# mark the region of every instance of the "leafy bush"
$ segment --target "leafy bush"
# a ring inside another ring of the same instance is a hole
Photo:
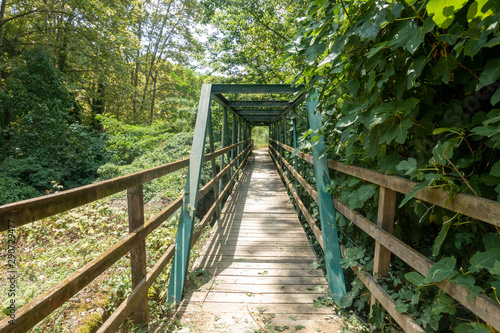
[[[500,143],[500,111],[497,107],[500,100],[500,57],[500,33],[499,29],[500,7],[492,1],[431,1],[342,1],[338,2],[316,1],[311,4],[307,16],[303,17],[301,34],[288,46],[289,56],[304,64],[296,81],[318,89],[324,127],[320,130],[329,143],[328,157],[386,173],[407,177],[421,183],[408,196],[399,198],[395,229],[395,235],[439,264],[449,263],[449,277],[469,288],[472,294],[483,292],[498,301],[499,276],[493,260],[480,267],[476,264],[483,257],[498,257],[497,249],[484,243],[482,239],[493,239],[500,244],[499,232],[492,226],[413,199],[417,190],[430,186],[447,190],[454,194],[458,192],[481,196],[493,200],[500,200],[500,163],[497,156]],[[466,322],[477,318],[427,282],[420,285],[408,273],[412,270],[396,258],[384,285],[397,301],[398,311],[414,315],[427,331],[439,331],[454,327],[457,333],[470,328],[482,333],[490,330],[483,324]],[[335,172],[331,186],[333,194],[375,222],[377,211],[378,193],[372,186]],[[341,241],[346,245],[363,247],[368,257],[373,256],[373,242],[361,231],[352,228],[341,215],[339,221]],[[378,308],[373,314],[373,325],[384,327],[384,312]],[[368,310],[366,301],[362,307]],[[363,293],[355,288],[358,295]]]

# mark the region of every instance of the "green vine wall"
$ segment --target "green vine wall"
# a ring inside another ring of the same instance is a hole
[[[467,287],[473,296],[483,292],[499,303],[500,281],[500,230],[493,226],[414,199],[415,192],[427,187],[438,188],[455,193],[466,193],[496,201],[500,201],[500,88],[500,2],[489,0],[368,1],[348,0],[334,1],[318,0],[311,3],[307,14],[298,20],[303,24],[299,34],[287,48],[288,58],[304,65],[294,81],[320,91],[320,107],[323,117],[322,133],[328,142],[327,157],[338,161],[405,177],[420,182],[409,195],[398,197],[395,235],[436,263],[437,268],[425,278],[394,257],[390,276],[381,282],[396,301],[398,312],[410,314],[426,331],[489,332],[495,331],[431,283],[449,279]],[[375,186],[340,174],[333,174],[331,188],[334,195],[376,222],[378,191]],[[370,269],[374,241],[339,215],[340,240],[350,249],[344,261],[345,268],[360,261]],[[361,283],[352,277],[354,283],[340,305],[369,314],[369,299]],[[375,307],[369,321],[375,326],[387,331],[398,329],[381,307]],[[312,143],[302,140],[303,149]]]

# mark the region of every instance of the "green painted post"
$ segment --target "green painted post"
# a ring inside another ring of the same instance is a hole
[[[343,270],[340,263],[341,255],[332,196],[326,189],[330,184],[329,170],[325,154],[319,157],[319,153],[326,148],[323,135],[317,138],[318,134],[312,133],[311,138],[317,139],[317,143],[313,147],[314,169],[315,174],[322,233],[324,244],[325,266],[326,264],[327,278],[330,292],[335,301],[339,303],[341,298],[346,292]],[[321,115],[315,112],[318,104],[317,91],[307,101],[307,110],[310,127],[313,131],[317,131],[322,127],[321,122]]]
[[[225,148],[226,146],[226,142],[228,135],[228,122],[227,109],[225,106],[223,109],[223,121],[221,133],[221,149]],[[219,193],[222,193],[225,184],[224,183],[224,177],[222,177],[219,182]],[[222,170],[224,167],[224,154],[222,154],[220,160],[220,169]],[[217,212],[217,218],[219,217],[221,212],[222,206],[222,202],[220,203],[218,207]]]
[[[235,144],[237,139],[237,135],[236,130],[237,129],[236,124],[236,120],[237,116],[234,112],[233,114],[232,125],[232,144]],[[231,151],[231,161],[234,160],[237,155],[236,152],[237,152],[237,148],[233,148]],[[234,173],[233,168],[235,171],[237,167],[236,162],[233,167],[232,169],[231,167],[231,175]],[[234,182],[232,186],[231,184],[231,189],[234,184]]]
[[[296,120],[297,116],[295,108],[294,109],[293,107],[291,119],[292,117],[293,143],[293,148],[296,149],[297,147],[297,124]],[[300,196],[298,197],[301,198],[300,192],[297,179],[295,179],[295,189],[296,193]],[[295,155],[293,163],[294,167],[295,170],[298,171],[298,157],[296,156]],[[296,210],[297,214],[300,220],[301,215],[301,211],[297,203]]]
[[[177,303],[181,301],[183,289],[186,279],[195,217],[196,207],[199,191],[199,185],[201,174],[205,145],[205,139],[210,116],[211,84],[203,84],[202,88],[193,141],[183,201],[177,233],[174,256],[169,282],[167,301]]]

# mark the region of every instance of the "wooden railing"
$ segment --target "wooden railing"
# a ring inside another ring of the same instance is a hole
[[[373,276],[385,276],[389,269],[391,253],[397,256],[423,276],[427,276],[429,270],[435,263],[394,236],[392,235],[396,205],[396,193],[408,194],[417,183],[397,176],[389,175],[351,165],[345,165],[332,160],[328,160],[329,168],[380,186],[378,215],[376,224],[338,200],[333,199],[335,209],[375,240],[374,267],[372,276],[360,265],[353,267],[354,272],[371,292],[373,297],[380,303],[405,331],[412,332],[425,332],[414,319],[405,314],[398,313],[395,309],[396,303]],[[500,226],[500,203],[482,198],[464,194],[457,194],[452,197],[449,192],[435,189],[424,189],[416,194],[415,198],[485,222],[495,226]],[[437,286],[495,329],[500,331],[500,304],[483,294],[472,297],[467,288],[457,283],[446,280],[439,282],[434,282]],[[322,247],[323,243],[321,232],[305,206],[296,190],[282,169],[286,167],[314,201],[318,202],[318,196],[316,191],[283,156],[278,150],[294,152],[294,148],[270,138],[270,153],[281,175],[296,203]],[[300,152],[296,155],[308,163],[314,164],[313,156]]]
[[[146,272],[145,238],[180,208],[183,201],[182,195],[144,224],[144,208],[142,184],[189,166],[189,159],[184,159],[169,164],[113,179],[41,197],[5,205],[0,207],[0,232],[8,229],[9,221],[13,221],[17,227],[45,218],[100,199],[122,191],[127,190],[129,225],[129,234],[71,275],[15,312],[15,324],[8,323],[11,318],[7,317],[0,322],[0,332],[25,332],[44,319],[130,251],[133,290],[101,327],[97,332],[115,332],[133,310],[136,323],[147,322],[147,291],[173,257],[175,244],[172,243],[150,271]],[[212,161],[226,153],[232,152],[232,160],[204,186],[199,191],[199,199],[204,196],[217,185],[222,189],[213,204],[200,223],[192,238],[193,244],[207,225],[225,197],[230,191],[252,149],[252,139],[244,140],[203,156],[203,162]],[[231,177],[225,186],[221,186],[223,177],[229,172]],[[234,154],[235,150],[240,154]]]

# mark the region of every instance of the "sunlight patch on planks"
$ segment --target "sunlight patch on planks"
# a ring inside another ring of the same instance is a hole
[[[265,151],[255,151],[244,171],[242,181],[228,200],[199,259],[194,265],[199,275],[191,274],[188,281],[186,294],[179,310],[180,322],[189,326],[192,332],[243,332],[257,330],[268,325],[289,326],[284,332],[295,332],[295,328],[303,326],[302,332],[316,332],[318,328],[323,332],[337,332],[342,322],[331,307],[314,307],[315,300],[327,293],[327,283],[322,271],[313,269],[311,265],[316,259],[311,247],[270,158]]]

